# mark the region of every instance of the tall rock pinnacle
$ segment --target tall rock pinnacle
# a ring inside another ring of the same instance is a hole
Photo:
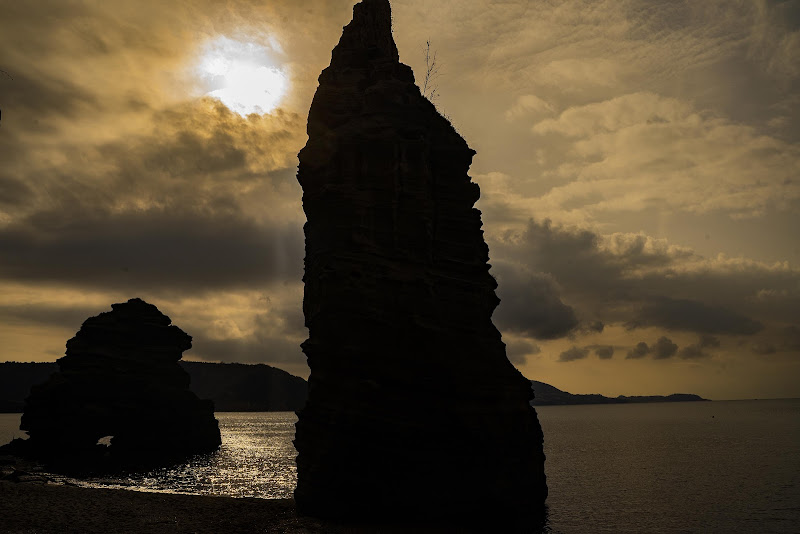
[[[473,208],[480,190],[467,174],[475,153],[420,92],[410,68],[400,62],[391,31],[391,12],[388,0],[365,0],[354,7],[353,15],[332,55],[331,65],[322,72],[309,114],[308,142],[299,155],[298,179],[303,189],[306,243],[304,311],[310,338],[302,344],[311,369],[308,404],[299,414],[296,433],[298,481],[295,497],[300,513],[348,519],[371,516],[386,520],[486,516],[510,519],[541,513],[547,493],[541,427],[531,405],[531,385],[510,363],[491,315],[498,303],[479,211]]]

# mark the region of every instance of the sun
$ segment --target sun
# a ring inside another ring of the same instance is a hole
[[[251,114],[267,114],[275,109],[286,92],[288,85],[287,75],[276,63],[274,57],[276,53],[274,47],[268,47],[256,43],[239,41],[224,37],[219,37],[206,45],[197,65],[197,73],[204,86],[205,94],[218,99],[231,110],[243,116]]]

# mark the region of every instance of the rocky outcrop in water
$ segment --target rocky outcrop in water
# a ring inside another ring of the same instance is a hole
[[[86,320],[77,334],[67,342],[66,355],[58,360],[59,370],[44,383],[33,387],[25,405],[20,428],[29,434],[29,440],[14,440],[5,451],[42,460],[61,468],[81,470],[166,464],[199,453],[213,451],[221,445],[220,433],[211,401],[201,400],[189,390],[189,376],[178,364],[183,352],[191,347],[191,337],[176,326],[154,306],[139,299],[131,299],[127,303],[112,304],[112,310]]]
[[[346,518],[373,516],[387,520],[413,519],[425,516],[488,516],[511,519],[540,513],[546,496],[542,429],[531,405],[531,385],[509,362],[491,315],[498,303],[479,211],[473,208],[480,190],[467,174],[474,152],[419,90],[410,67],[400,63],[392,34],[388,0],[365,0],[359,4],[333,53],[330,66],[322,72],[308,118],[309,141],[299,154],[298,178],[304,193],[306,249],[304,311],[310,338],[302,344],[311,369],[308,404],[300,413],[296,429],[298,481],[295,497],[301,514]]]

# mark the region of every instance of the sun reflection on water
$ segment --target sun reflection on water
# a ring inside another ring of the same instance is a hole
[[[222,446],[218,452],[196,456],[186,463],[145,473],[139,473],[120,478],[88,479],[84,480],[70,479],[64,481],[81,486],[122,488],[140,491],[269,498],[291,498],[296,484],[296,452],[293,445],[295,414],[291,412],[269,413],[216,413],[222,435]]]

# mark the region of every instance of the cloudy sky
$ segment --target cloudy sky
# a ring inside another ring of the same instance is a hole
[[[424,43],[430,39],[440,69],[435,102],[477,152],[470,174],[482,189],[481,208],[501,303],[493,317],[508,346],[509,357],[525,375],[575,393],[632,394],[696,393],[714,399],[800,396],[800,6],[798,0],[606,1],[394,0],[394,30],[402,61],[424,73]],[[309,373],[298,344],[306,337],[301,310],[303,248],[301,191],[295,179],[298,150],[306,143],[305,120],[318,77],[352,12],[353,1],[309,0],[152,1],[0,0],[0,345],[0,361],[54,361],[85,318],[110,309],[110,304],[138,296],[156,305],[195,339],[186,359],[269,363],[305,377]]]

